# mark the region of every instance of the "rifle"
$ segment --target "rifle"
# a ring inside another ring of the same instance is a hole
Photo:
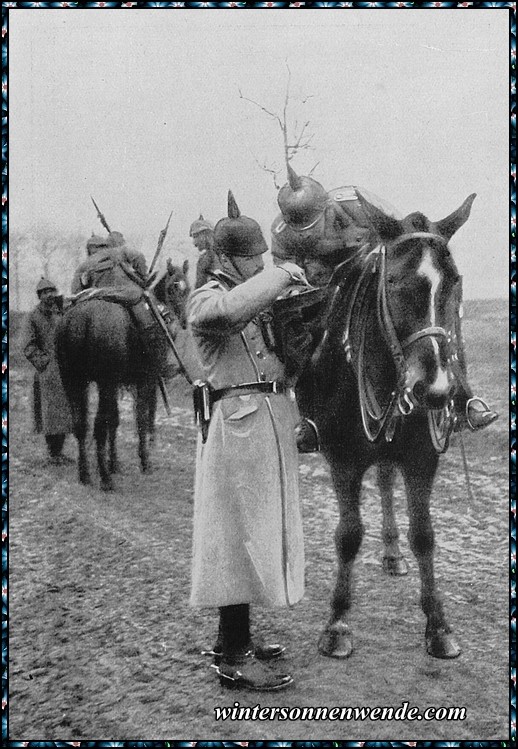
[[[167,342],[179,364],[180,370],[190,385],[193,385],[193,380],[186,369],[179,354],[170,332],[162,316],[152,295],[146,289],[143,293],[149,308],[154,318],[161,328]]]
[[[168,229],[168,228],[173,211],[172,210],[167,221],[165,228],[160,231],[157,247],[149,269],[148,274],[151,275],[162,248]]]
[[[91,195],[91,199],[95,208],[97,212],[98,217],[102,225],[106,230],[109,234],[111,231],[108,225],[104,216],[100,211],[100,210],[92,196]]]

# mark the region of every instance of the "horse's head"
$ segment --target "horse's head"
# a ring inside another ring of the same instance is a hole
[[[186,311],[187,298],[188,298],[190,291],[188,276],[189,263],[187,259],[181,266],[174,265],[171,259],[168,259],[166,272],[154,289],[157,298],[167,306],[173,313],[178,320],[182,328],[185,329],[187,324]]]
[[[456,317],[461,295],[460,277],[448,246],[451,237],[468,219],[475,194],[470,195],[460,208],[441,221],[431,222],[422,213],[412,213],[401,221],[389,216],[358,194],[359,198],[381,241],[377,302],[379,323],[394,359],[399,380],[399,406],[402,413],[410,413],[416,405],[428,408],[442,408],[450,401],[454,385],[451,364],[455,352],[452,342],[455,336]]]

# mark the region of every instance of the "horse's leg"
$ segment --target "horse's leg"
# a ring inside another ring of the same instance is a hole
[[[156,422],[157,400],[157,394],[158,386],[150,388],[148,407],[148,429],[149,441],[152,445],[155,441],[156,429],[155,420]]]
[[[425,636],[427,653],[438,658],[456,658],[461,651],[446,620],[441,599],[436,586],[434,572],[434,534],[430,514],[430,499],[438,461],[438,456],[427,453],[421,457],[416,454],[409,454],[406,461],[401,465],[407,492],[409,519],[409,543],[418,563],[421,582],[421,605],[427,619]]]
[[[86,443],[88,420],[88,383],[66,383],[66,391],[70,406],[71,411],[74,435],[77,441],[78,447],[78,476],[80,483],[87,485],[91,484],[91,478],[89,470]]]
[[[98,384],[99,398],[98,409],[95,421],[94,434],[96,442],[98,466],[102,491],[113,491],[113,482],[107,459],[106,450],[106,445],[108,434],[110,435],[110,441],[114,441],[116,431],[118,424],[117,391],[117,386],[111,384],[104,383]]]
[[[335,532],[335,542],[338,559],[338,573],[331,606],[331,616],[319,640],[318,649],[324,655],[337,658],[346,658],[351,654],[353,647],[352,633],[347,622],[347,618],[351,603],[351,576],[353,564],[362,542],[364,530],[361,520],[359,503],[362,479],[364,470],[357,466],[346,465],[338,459],[330,459],[329,461],[340,512],[339,522]]]
[[[119,424],[118,393],[116,390],[113,405],[113,409],[111,417],[108,423],[109,460],[108,466],[111,474],[120,473],[121,469],[117,451],[117,431]]]
[[[136,415],[138,438],[138,451],[142,473],[150,472],[151,468],[148,446],[149,416],[149,404],[151,391],[155,391],[156,397],[156,382],[151,382],[144,380],[137,383],[135,404],[136,408]]]
[[[408,565],[401,553],[399,546],[399,533],[394,512],[393,491],[396,473],[396,469],[393,463],[387,461],[383,461],[378,464],[377,469],[382,511],[382,538],[384,549],[382,562],[384,571],[393,576],[401,576],[408,574]]]

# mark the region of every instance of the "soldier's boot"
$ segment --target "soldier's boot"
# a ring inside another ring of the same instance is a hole
[[[478,431],[487,427],[499,418],[499,414],[490,408],[482,398],[474,395],[468,381],[465,347],[461,329],[462,305],[459,300],[455,326],[455,336],[452,342],[455,349],[453,356],[452,367],[457,386],[454,398],[455,422],[454,431],[459,432],[468,427],[471,431]]]
[[[256,654],[248,646],[250,642],[250,616],[248,604],[220,607],[220,623],[218,640],[221,644],[221,651],[215,653],[215,662],[212,666],[217,672],[221,685],[227,688],[242,688],[254,691],[272,691],[282,689],[290,685],[293,680],[290,674],[278,674],[257,658]]]
[[[284,689],[294,682],[291,675],[286,673],[281,674],[277,673],[264,663],[258,660],[251,650],[241,654],[223,654],[220,664],[212,666],[217,672],[221,685],[230,689],[247,689],[253,691],[278,691]]]

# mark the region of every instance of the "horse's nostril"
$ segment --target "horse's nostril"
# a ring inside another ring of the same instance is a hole
[[[423,382],[419,381],[413,387],[412,391],[415,398],[418,401],[422,400],[425,394],[425,386]]]

